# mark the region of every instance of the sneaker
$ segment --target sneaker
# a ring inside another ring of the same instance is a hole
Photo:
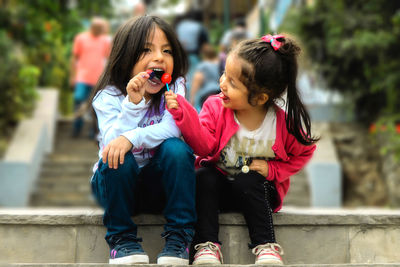
[[[284,253],[280,245],[275,243],[269,243],[265,244],[259,245],[252,249],[252,253],[256,255],[255,265],[256,264],[268,264],[283,265],[283,262],[281,257]]]
[[[138,242],[143,241],[132,234],[124,234],[126,235],[112,236],[109,242],[111,248],[110,253],[109,264],[149,264],[149,258],[142,248],[142,247]]]
[[[170,231],[162,235],[166,240],[165,246],[162,251],[157,258],[157,264],[163,264],[184,265],[189,265],[189,249],[188,244],[185,238],[184,233],[178,232],[174,232]]]
[[[214,264],[223,264],[223,258],[221,250],[221,245],[216,243],[210,242],[204,242],[206,243],[202,243],[198,244],[194,247],[197,251],[194,257],[193,265]]]

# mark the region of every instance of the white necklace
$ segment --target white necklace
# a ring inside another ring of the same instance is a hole
[[[242,155],[243,161],[243,165],[241,169],[242,172],[244,173],[248,173],[250,169],[249,168],[248,164],[249,158],[246,159],[243,153]]]

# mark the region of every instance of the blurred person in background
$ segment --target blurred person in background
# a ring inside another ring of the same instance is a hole
[[[245,39],[248,39],[253,38],[252,34],[247,30],[245,18],[244,17],[240,17],[234,20],[234,27],[226,31],[223,35],[220,42],[220,52],[219,56],[220,64],[220,75],[222,75],[225,68],[225,63],[228,52],[237,44],[241,41]]]
[[[203,16],[202,15],[201,10],[190,10],[176,25],[176,30],[179,40],[184,48],[188,55],[189,63],[189,69],[186,78],[187,95],[189,98],[191,88],[192,78],[197,65],[200,61],[200,52],[203,45],[209,42],[209,38],[208,33],[206,29],[202,23]]]
[[[147,7],[145,3],[141,1],[137,2],[139,3],[136,3],[133,9],[133,16],[142,16],[146,15],[147,11]]]
[[[78,34],[74,39],[72,53],[70,68],[70,84],[74,89],[74,111],[75,109],[72,137],[78,137],[81,133],[84,122],[84,116],[87,110],[87,101],[91,93],[92,88],[96,84],[104,69],[111,47],[111,39],[108,35],[105,21],[103,18],[95,17],[91,20],[91,24],[89,30]],[[94,138],[95,130],[92,126],[89,133],[89,138]]]
[[[220,91],[219,86],[219,66],[218,55],[215,48],[209,44],[205,44],[202,49],[201,55],[203,60],[197,65],[192,81],[191,88],[190,102],[196,109],[199,112],[203,103],[209,95],[216,94]]]

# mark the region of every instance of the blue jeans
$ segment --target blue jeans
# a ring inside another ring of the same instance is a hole
[[[74,107],[75,111],[77,111],[83,103],[89,99],[93,86],[88,84],[78,82],[75,86],[74,93]],[[73,123],[73,135],[77,137],[80,133],[83,127],[84,122],[83,117],[84,116],[79,116],[77,117],[76,117]],[[90,137],[94,137],[94,129],[90,129],[89,135]]]
[[[130,217],[142,213],[163,213],[167,222],[164,228],[165,232],[170,231],[183,231],[191,237],[193,236],[196,219],[195,204],[195,182],[194,157],[192,149],[179,138],[171,138],[164,141],[159,147],[154,156],[146,166],[139,168],[133,155],[129,152],[125,155],[124,164],[115,169],[108,168],[108,164],[104,164],[101,160],[91,182],[93,193],[99,203],[104,209],[103,223],[107,229],[105,238],[108,242],[111,236],[129,233],[137,235],[137,226]]]

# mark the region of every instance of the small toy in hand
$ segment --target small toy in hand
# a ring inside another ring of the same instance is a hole
[[[166,84],[167,89],[169,92],[169,85],[167,85],[171,82],[172,78],[170,74],[166,73],[162,70],[155,69],[153,70],[149,69],[145,71],[151,76],[149,78],[150,80],[156,77],[160,80],[161,80],[162,83]]]

